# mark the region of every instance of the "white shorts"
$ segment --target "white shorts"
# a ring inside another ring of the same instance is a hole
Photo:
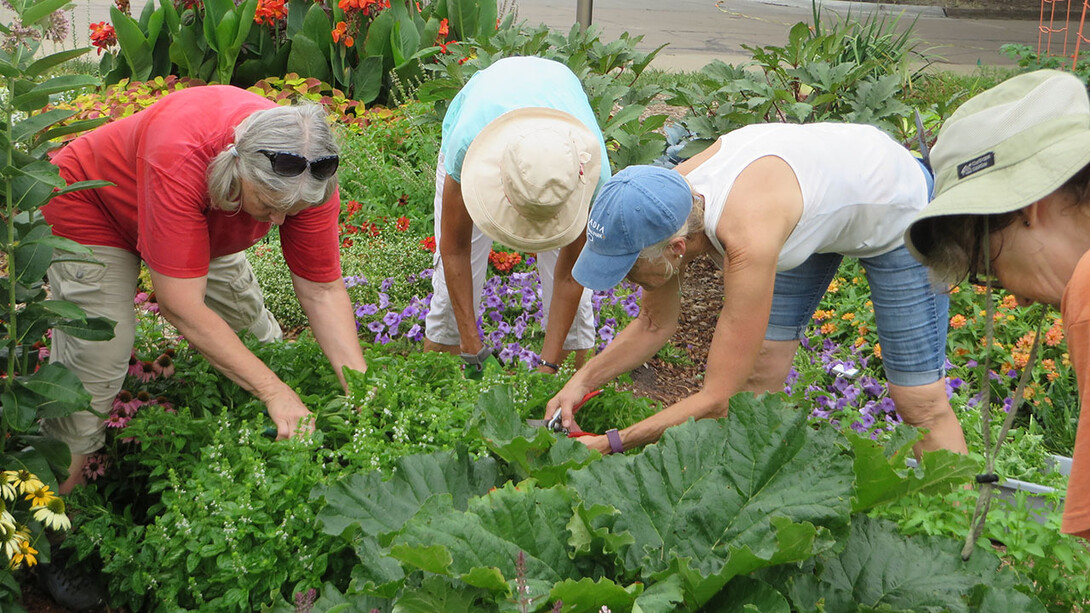
[[[436,250],[434,258],[433,293],[429,312],[426,318],[425,338],[435,343],[456,346],[462,344],[446,284],[444,270],[439,248],[441,237],[442,198],[446,175],[443,157],[441,153],[437,163],[434,214]],[[575,318],[563,344],[564,350],[584,350],[593,348],[595,339],[594,322],[591,301],[591,290],[584,289]],[[474,301],[474,312],[479,312],[488,265],[488,260],[493,241],[474,225],[472,233],[471,264]],[[559,250],[537,253],[536,266],[541,282],[541,296],[544,318],[543,326],[547,325]]]

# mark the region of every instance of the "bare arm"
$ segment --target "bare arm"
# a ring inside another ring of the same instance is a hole
[[[730,397],[742,390],[757,360],[767,327],[774,290],[776,268],[780,250],[800,217],[802,208],[801,192],[790,166],[778,158],[766,157],[751,164],[736,180],[716,229],[716,234],[726,249],[723,274],[724,302],[711,344],[703,387],[700,391],[621,431],[620,436],[625,448],[642,445],[658,440],[666,428],[692,419],[726,416]],[[599,451],[608,452],[610,448],[607,438],[600,436],[579,439]]]
[[[280,380],[263,362],[247,349],[227,323],[204,303],[206,277],[180,278],[163,275],[152,270],[151,275],[161,312],[198,351],[218,370],[241,387],[253,394],[265,404],[277,428],[277,440],[290,437],[299,426],[300,420],[309,416],[309,412],[294,390]]]
[[[473,222],[465,207],[460,184],[448,175],[443,188],[441,230],[439,250],[443,263],[445,279],[460,336],[461,353],[477,354],[484,346],[476,322],[472,281],[471,249]]]
[[[564,354],[563,343],[576,317],[584,287],[577,282],[572,275],[572,268],[585,242],[585,234],[580,233],[578,239],[561,249],[554,270],[554,283],[550,306],[550,315],[541,352],[542,359],[554,363],[559,363]]]
[[[654,290],[644,291],[641,300],[641,310],[637,318],[629,323],[604,350],[586,363],[548,404],[545,411],[548,418],[558,409],[562,409],[563,421],[566,428],[573,427],[572,409],[587,392],[597,388],[621,374],[630,371],[646,362],[663,346],[676,330],[680,308],[679,277],[675,275],[669,282]]]
[[[348,389],[342,370],[344,366],[362,372],[366,371],[367,366],[362,353],[349,297],[343,283],[339,281],[320,283],[309,281],[292,273],[292,280],[295,291],[301,305],[308,318],[316,340],[331,364],[347,395]]]

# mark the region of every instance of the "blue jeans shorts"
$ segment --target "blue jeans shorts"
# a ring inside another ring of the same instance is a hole
[[[949,296],[929,280],[927,270],[903,246],[881,255],[859,259],[869,283],[884,367],[888,382],[908,387],[930,384],[945,377],[945,353],[948,324]],[[842,260],[842,254],[815,254],[798,267],[777,274],[770,318],[765,338],[774,341],[793,341],[801,339]]]

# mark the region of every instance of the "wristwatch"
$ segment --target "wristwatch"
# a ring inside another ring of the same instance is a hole
[[[468,365],[476,367],[478,371],[482,371],[486,360],[493,355],[491,348],[484,346],[477,354],[467,353],[459,353],[460,356]]]
[[[622,453],[624,450],[623,444],[621,438],[617,429],[613,428],[606,431],[605,435],[609,441],[610,447],[610,452],[615,454],[618,453]]]

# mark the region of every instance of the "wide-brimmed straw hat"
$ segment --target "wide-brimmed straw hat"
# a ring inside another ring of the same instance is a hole
[[[535,252],[559,248],[573,242],[584,230],[591,200],[601,175],[602,160],[600,139],[586,126],[571,114],[550,108],[530,107],[510,111],[491,121],[473,140],[466,153],[462,168],[462,193],[466,208],[476,226],[492,239],[514,249]]]
[[[945,123],[931,154],[931,162],[935,172],[935,198],[917,216],[905,233],[905,243],[910,251],[925,264],[934,245],[933,226],[942,223],[940,217],[955,215],[989,215],[1011,212],[1025,207],[1057,190],[1071,177],[1090,162],[1090,102],[1085,85],[1074,75],[1056,70],[1039,70],[1014,77],[970,99],[955,111]]]

